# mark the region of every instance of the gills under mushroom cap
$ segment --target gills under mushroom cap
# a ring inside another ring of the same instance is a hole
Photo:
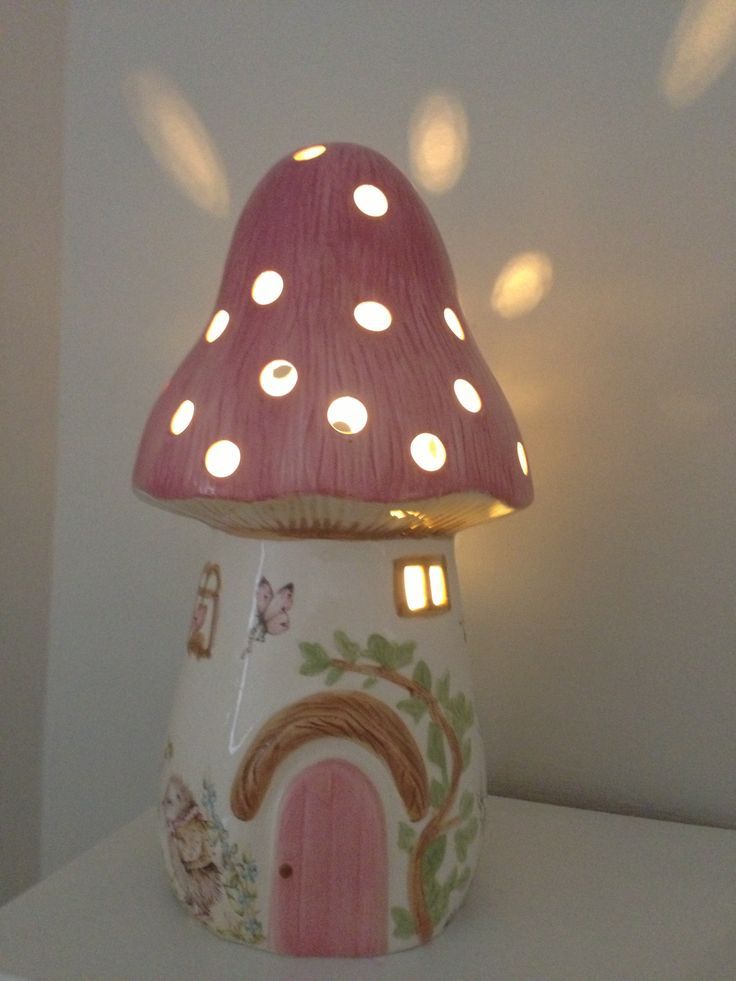
[[[142,437],[134,474],[135,491],[155,503],[239,535],[372,538],[447,534],[529,504],[534,496],[524,447],[511,410],[471,336],[459,306],[452,269],[432,217],[407,179],[381,154],[352,144],[329,144],[317,154],[306,148],[277,163],[255,189],[238,222],[213,313],[201,336],[155,404]]]

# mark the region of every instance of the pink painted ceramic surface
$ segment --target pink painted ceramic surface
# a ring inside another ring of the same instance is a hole
[[[313,496],[389,504],[472,494],[518,508],[532,501],[532,479],[522,471],[517,451],[520,434],[504,396],[480,354],[461,312],[450,262],[431,216],[408,180],[383,155],[352,144],[329,144],[322,155],[302,162],[286,156],[261,180],[239,219],[212,314],[223,308],[231,317],[226,331],[210,344],[203,333],[154,406],[143,435],[134,475],[135,488],[159,501],[254,502]],[[368,423],[361,432],[349,436],[335,431],[325,418],[330,401],[346,394],[361,400],[368,412]],[[274,359],[286,359],[298,369],[298,383],[288,395],[274,399],[259,386],[260,371]],[[445,465],[435,472],[422,471],[409,454],[413,437],[425,431],[439,437],[448,453]],[[208,446],[219,440],[231,440],[241,451],[240,467],[226,478],[211,477],[203,463]],[[355,306],[366,299],[379,302],[391,309],[391,327],[379,332],[362,329],[353,316]],[[379,218],[366,215],[354,204],[353,191],[361,184],[375,185],[387,196],[388,212]],[[284,279],[283,291],[275,302],[260,306],[251,297],[252,283],[265,270],[276,270]],[[457,378],[466,379],[479,393],[483,408],[474,413],[460,406],[452,385]],[[194,402],[194,418],[183,434],[173,436],[168,425],[183,400]],[[443,316],[447,306],[457,313],[465,334],[463,340],[450,330]]]
[[[280,816],[271,917],[274,948],[282,953],[316,956],[369,956],[388,952],[388,882],[386,828],[382,805],[374,786],[356,766],[334,758],[312,765],[295,778],[285,794]]]

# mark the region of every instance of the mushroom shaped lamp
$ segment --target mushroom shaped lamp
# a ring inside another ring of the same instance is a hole
[[[462,901],[477,862],[485,789],[483,751],[475,717],[453,548],[455,532],[530,504],[533,491],[522,440],[508,405],[472,338],[459,305],[451,266],[436,227],[410,182],[383,156],[361,146],[337,143],[303,148],[277,163],[254,190],[239,219],[210,321],[152,409],[141,441],[134,477],[135,492],[156,505],[199,519],[217,529],[198,583],[184,666],[173,707],[162,782],[161,824],[165,861],[175,892],[197,918],[222,936],[290,955],[374,956],[427,942],[444,927]]]

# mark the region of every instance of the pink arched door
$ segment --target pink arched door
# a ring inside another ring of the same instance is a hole
[[[308,767],[293,780],[284,796],[280,812],[271,913],[271,936],[275,949],[283,953],[311,956],[370,956],[387,952],[388,884],[386,829],[382,805],[374,786],[356,766],[339,759],[329,759]]]

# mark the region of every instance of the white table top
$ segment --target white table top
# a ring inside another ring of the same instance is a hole
[[[578,981],[656,981],[736,979],[736,831],[724,831],[496,798],[490,798],[484,857],[467,901],[447,930],[428,946],[371,960],[288,959],[220,940],[191,918],[173,897],[161,864],[153,810],[144,814],[0,910],[0,973],[35,981],[132,979],[136,981],[226,981],[230,979],[281,981],[358,981],[438,979],[445,981]]]

